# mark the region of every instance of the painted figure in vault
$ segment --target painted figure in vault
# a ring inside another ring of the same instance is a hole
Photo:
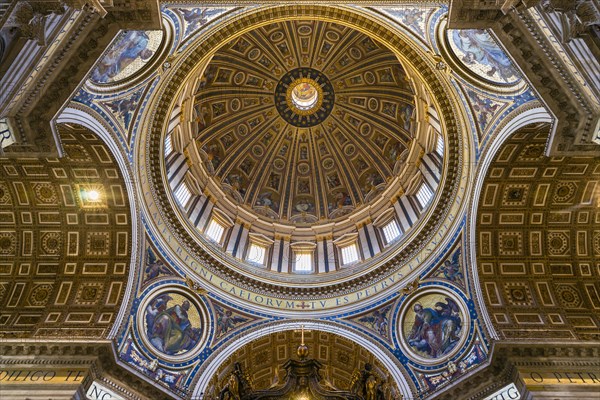
[[[158,258],[149,246],[147,249],[147,255],[145,271],[145,280],[151,280],[156,278],[160,275],[168,275],[172,273],[163,262],[163,261]]]
[[[491,99],[482,97],[478,95],[474,92],[469,90],[467,93],[471,102],[473,109],[477,116],[477,121],[481,130],[484,131],[488,124],[493,118],[494,115],[500,106],[499,104],[494,104]]]
[[[207,13],[207,9],[203,9],[197,8],[191,9],[179,8],[178,11],[182,14],[185,21],[188,24],[186,30],[186,36],[193,32],[208,22]]]
[[[100,83],[106,83],[110,81],[134,61],[139,58],[144,61],[148,60],[154,53],[147,48],[149,41],[148,35],[143,31],[129,31],[117,41],[103,58],[92,72],[91,79]]]
[[[420,352],[424,352],[432,358],[438,358],[449,352],[453,349],[460,338],[461,324],[460,311],[456,302],[450,298],[446,297],[446,303],[438,302],[435,304],[435,308],[425,308],[418,302],[414,305],[415,319],[412,328],[408,337],[408,344]]]
[[[421,36],[425,35],[421,26],[423,25],[424,17],[425,12],[416,8],[414,9],[408,9],[397,12],[401,22],[406,25]]]
[[[509,59],[503,51],[485,30],[477,29],[466,29],[462,30],[454,30],[452,34],[455,45],[463,52],[462,61],[467,65],[473,65],[478,63],[482,65],[490,68],[486,73],[489,77],[493,77],[496,71],[505,82],[509,82],[509,78],[516,76],[516,72]]]
[[[457,250],[452,256],[452,258],[444,261],[444,263],[440,266],[440,270],[444,277],[450,281],[458,283],[464,286],[464,278],[463,274],[461,270],[460,261],[460,250]]]
[[[214,306],[217,313],[216,330],[215,336],[219,337],[224,334],[235,328],[236,325],[248,321],[248,319],[238,315],[234,315],[232,311],[228,309],[225,309],[215,304]]]
[[[383,337],[388,337],[388,320],[387,315],[390,310],[392,306],[390,305],[380,310],[379,308],[375,310],[370,314],[365,316],[358,319],[359,322],[367,323],[376,331]]]
[[[127,98],[117,100],[115,101],[105,103],[111,110],[124,125],[125,129],[129,128],[134,113],[137,108],[142,92],[143,91],[139,91]]]
[[[164,294],[159,296],[150,303],[146,310],[146,325],[147,335],[150,341],[155,348],[164,353],[170,355],[176,355],[192,349],[197,344],[200,337],[200,327],[192,327],[188,314],[191,306],[189,300],[183,300],[181,304],[177,304],[167,307],[173,298],[167,294]]]

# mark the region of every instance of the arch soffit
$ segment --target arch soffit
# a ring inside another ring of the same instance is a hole
[[[116,134],[106,125],[101,117],[92,109],[81,104],[72,104],[63,109],[52,123],[59,124],[74,124],[82,126],[95,133],[108,148],[114,158],[124,180],[130,207],[131,229],[131,256],[129,272],[124,297],[116,319],[108,336],[109,340],[115,338],[123,327],[123,323],[131,308],[135,287],[142,259],[141,232],[140,221],[137,207],[138,201],[136,190],[133,184],[131,165],[127,159],[123,146],[118,143]]]
[[[505,142],[517,131],[529,125],[540,123],[553,123],[554,119],[542,105],[524,110],[517,109],[508,117],[504,120],[502,125],[498,127],[497,133],[483,151],[483,157],[480,158],[475,176],[477,177],[474,183],[472,194],[469,201],[470,205],[467,212],[467,242],[473,242],[476,238],[477,214],[479,207],[480,195],[491,164]],[[478,301],[475,303],[478,308],[486,327],[492,338],[497,339],[498,337],[486,308],[482,306],[485,302],[481,289],[477,265],[476,246],[469,246],[467,265],[470,265],[471,287]]]

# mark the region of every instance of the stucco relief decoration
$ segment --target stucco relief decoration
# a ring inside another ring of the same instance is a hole
[[[130,336],[124,341],[118,357],[122,360],[154,381],[178,393],[183,393],[186,389],[185,384],[187,375],[190,370],[179,370],[175,371],[164,368],[158,366],[157,360],[149,358],[138,347],[134,339]]]
[[[435,290],[420,294],[408,303],[404,308],[400,324],[401,344],[413,358],[420,362],[427,363],[446,360],[459,350],[466,336],[468,328],[468,315],[461,300],[448,292]]]
[[[461,63],[472,72],[479,77],[497,84],[514,84],[520,80],[520,76],[505,53],[487,31],[479,29],[466,29],[462,30],[448,30],[448,41],[452,50]]]
[[[160,45],[163,37],[163,31],[125,31],[119,35],[109,50],[98,63],[92,72],[90,78],[93,82],[103,84],[120,81],[133,75],[144,67],[153,57]]]
[[[163,290],[149,297],[141,306],[139,310],[138,327],[141,334],[149,349],[168,360],[175,361],[183,361],[195,356],[206,340],[207,330],[206,310],[188,294],[177,288]]]

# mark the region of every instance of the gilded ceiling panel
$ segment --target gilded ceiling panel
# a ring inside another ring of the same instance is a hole
[[[600,211],[600,159],[592,157],[544,157],[549,127],[544,125],[524,128],[513,135],[502,147],[489,168],[479,202],[476,238],[478,273],[487,309],[495,328],[502,339],[600,340],[600,265],[598,261],[600,254]]]
[[[95,135],[85,129],[60,126],[65,155],[64,159],[0,158],[0,337],[106,337],[115,320],[126,288],[131,254],[131,226],[129,204],[123,179],[119,169],[108,149]]]
[[[265,216],[295,223],[320,223],[346,215],[366,204],[385,188],[395,174],[400,156],[409,146],[415,131],[414,93],[410,80],[395,55],[388,49],[357,30],[339,24],[306,20],[275,23],[253,30],[230,43],[216,53],[205,72],[195,95],[195,121],[193,134],[208,171],[231,198]],[[304,85],[304,97],[313,93],[314,104],[295,96],[300,85]]]

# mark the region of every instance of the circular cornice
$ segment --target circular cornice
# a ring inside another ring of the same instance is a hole
[[[301,301],[310,300],[314,305],[308,311],[315,312],[317,307],[323,310],[349,306],[368,297],[375,299],[380,298],[405,277],[424,266],[424,262],[456,227],[459,217],[464,211],[463,196],[456,196],[460,186],[461,194],[470,183],[467,178],[471,155],[469,135],[461,135],[464,114],[458,106],[459,102],[450,94],[452,90],[430,59],[399,32],[395,31],[384,21],[375,21],[373,16],[367,16],[354,9],[326,6],[296,6],[263,7],[239,15],[215,28],[189,46],[179,58],[173,61],[173,67],[164,77],[144,121],[143,133],[137,144],[135,159],[140,160],[140,181],[147,214],[153,222],[152,231],[159,235],[173,257],[188,271],[193,271],[208,288],[229,297],[247,299],[254,307],[286,309],[286,302],[292,305],[287,311],[295,313],[302,311],[295,308],[295,301]],[[190,228],[181,223],[168,193],[162,157],[162,140],[175,99],[182,94],[182,86],[213,53],[224,44],[254,28],[290,18],[325,20],[349,26],[375,38],[391,50],[427,83],[429,93],[441,114],[446,143],[446,154],[450,155],[445,162],[446,174],[437,193],[435,201],[439,206],[429,210],[417,229],[411,231],[405,246],[396,253],[374,261],[372,266],[355,277],[350,270],[342,270],[324,280],[309,276],[301,280],[255,274],[226,266],[228,261],[214,253],[210,254],[189,232]]]

